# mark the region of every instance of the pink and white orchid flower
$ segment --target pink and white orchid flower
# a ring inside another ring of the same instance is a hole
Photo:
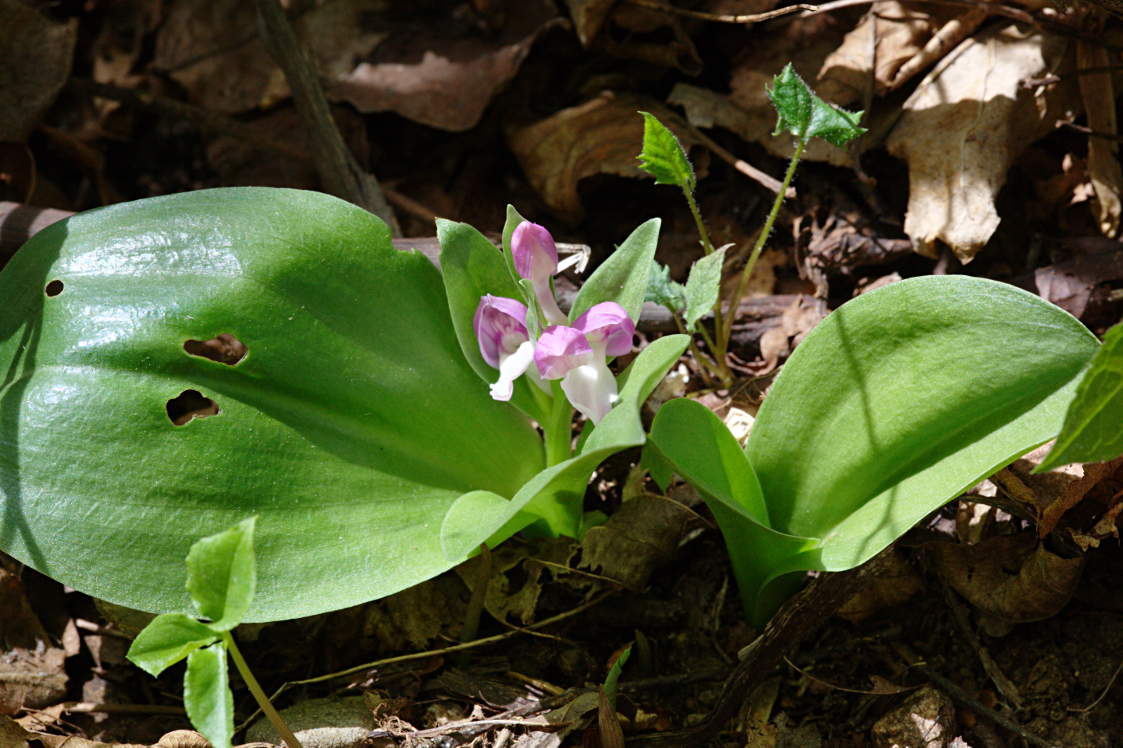
[[[473,326],[482,356],[489,365],[499,370],[499,379],[489,387],[493,400],[508,401],[512,397],[514,380],[526,372],[533,360],[535,345],[529,338],[526,322],[527,307],[514,299],[489,295],[481,298],[473,320]]]
[[[550,284],[550,279],[558,270],[558,255],[556,245],[549,231],[543,226],[528,221],[524,221],[515,228],[511,238],[511,250],[516,271],[520,277],[531,281],[536,298],[547,323],[554,325],[564,324],[567,319],[558,306]]]
[[[624,309],[614,302],[604,302],[593,307],[575,321],[574,326],[555,325],[546,329],[539,338],[534,353],[535,364],[543,379],[562,379],[561,387],[570,403],[580,412],[595,423],[599,423],[618,399],[616,380],[607,366],[606,355],[619,355],[630,351],[635,328]]]

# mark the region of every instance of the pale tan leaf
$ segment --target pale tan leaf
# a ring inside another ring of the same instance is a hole
[[[1012,163],[1027,145],[1051,131],[1058,116],[1072,105],[1072,86],[1056,85],[1033,91],[1021,88],[1020,81],[1054,69],[1061,62],[1067,43],[1062,37],[1007,26],[965,41],[932,71],[905,103],[902,116],[886,141],[890,153],[908,162],[910,194],[905,229],[919,253],[936,256],[936,241],[945,242],[963,262],[969,262],[991,237],[1000,222],[994,202]]]

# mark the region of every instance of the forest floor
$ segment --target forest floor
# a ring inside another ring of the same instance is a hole
[[[1069,311],[1098,335],[1123,318],[1123,210],[1117,115],[1123,23],[1094,3],[837,2],[773,17],[778,0],[424,0],[305,0],[289,3],[298,36],[317,62],[337,128],[362,169],[376,176],[405,237],[431,246],[436,216],[467,222],[491,236],[500,233],[508,203],[567,242],[590,247],[594,266],[642,220],[663,218],[658,258],[680,282],[700,252],[694,221],[678,189],[656,185],[636,167],[644,126],[636,110],[653,112],[679,136],[698,172],[697,202],[714,243],[742,259],[763,223],[793,144],[778,135],[765,88],[787,61],[829,102],[863,112],[868,133],[844,150],[818,142],[806,154],[734,325],[734,386],[709,390],[691,357],[679,364],[689,389],[728,422],[754,415],[770,382],[801,338],[831,310],[866,290],[918,275],[964,273],[1020,285]],[[311,618],[240,627],[237,636],[258,678],[288,712],[298,730],[311,725],[304,746],[622,746],[607,720],[619,722],[628,745],[881,748],[908,746],[1109,748],[1123,743],[1123,562],[1116,524],[1123,479],[1120,462],[1031,477],[1032,454],[972,493],[977,498],[1025,489],[1043,509],[1065,503],[1042,538],[1035,523],[980,502],[955,500],[899,540],[835,616],[829,610],[751,677],[735,676],[739,655],[759,635],[744,618],[720,534],[692,488],[673,487],[675,520],[667,520],[665,499],[621,500],[638,451],[610,459],[590,485],[585,508],[607,513],[613,548],[594,559],[582,541],[515,539],[493,552],[478,643],[455,651],[481,562],[475,561],[387,599]],[[0,60],[0,201],[66,211],[216,186],[263,185],[329,190],[331,175],[316,158],[316,133],[294,106],[286,80],[257,36],[254,4],[234,0],[0,2]],[[199,745],[182,710],[181,667],[153,679],[124,660],[135,618],[2,557],[0,583],[0,746]],[[631,643],[615,710],[605,708],[599,690],[615,657]],[[244,684],[234,678],[238,720],[255,711]],[[1032,574],[1043,553],[1065,566],[1066,575]],[[235,742],[276,740],[254,727]],[[13,223],[0,262],[13,253]]]

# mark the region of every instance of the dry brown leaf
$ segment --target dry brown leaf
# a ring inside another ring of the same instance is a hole
[[[1082,254],[1060,263],[1036,269],[1034,273],[1034,280],[1038,294],[1047,300],[1059,306],[1078,318],[1083,318],[1097,286],[1123,279],[1123,248],[1112,252],[1100,252],[1092,254]]]
[[[1059,114],[1071,105],[1072,87],[1063,84],[1029,92],[1020,86],[1021,80],[1054,70],[1061,63],[1066,47],[1065,38],[1007,26],[965,41],[928,75],[905,103],[902,116],[886,141],[890,153],[908,162],[910,193],[905,229],[918,253],[937,256],[936,241],[945,242],[964,263],[969,262],[991,237],[1000,221],[993,201],[1005,181],[1008,168],[1027,145],[1052,130]]]
[[[793,139],[787,136],[779,137],[771,135],[776,123],[776,115],[766,91],[775,76],[789,60],[804,80],[813,81],[827,56],[841,44],[845,29],[819,15],[787,23],[783,32],[769,35],[749,47],[734,63],[730,81],[731,94],[727,97],[708,91],[709,97],[694,90],[690,95],[697,99],[708,99],[717,124],[733,131],[745,140],[758,142],[774,155],[790,159],[794,148]],[[849,152],[819,139],[812,139],[801,156],[805,160],[825,162],[841,166],[853,165],[853,158]],[[688,117],[693,123],[690,104],[694,104],[680,90],[677,103],[687,107]],[[830,102],[828,92],[816,91]],[[718,101],[727,98],[733,109]]]
[[[836,615],[852,623],[859,623],[886,609],[900,605],[924,588],[924,582],[916,568],[907,561],[902,553],[894,549],[885,560],[884,570],[841,606]]]
[[[349,102],[362,112],[393,111],[411,120],[443,130],[462,131],[474,127],[497,91],[514,77],[536,38],[545,30],[564,23],[550,0],[528,0],[512,4],[503,29],[495,38],[453,35],[441,28],[428,27],[411,33],[404,31],[396,33],[379,46],[372,61],[361,63],[329,88],[330,97]]]
[[[597,35],[606,20],[611,9],[616,4],[617,0],[566,0],[577,35],[582,44],[587,47]]]
[[[0,58],[3,62],[0,66],[0,141],[23,142],[29,136],[68,78],[77,36],[77,17],[65,24],[51,21],[30,5],[20,0],[0,0]]]
[[[637,155],[641,149],[643,136],[643,120],[638,110],[650,112],[675,133],[686,149],[694,145],[694,140],[678,116],[657,102],[637,95],[606,92],[582,104],[562,110],[545,119],[512,131],[508,136],[509,145],[519,161],[530,183],[553,210],[568,220],[578,221],[584,213],[578,193],[578,184],[582,179],[598,174],[609,174],[628,177],[649,178],[638,166]]]
[[[64,697],[68,680],[65,668],[66,653],[62,647],[55,646],[28,602],[19,576],[0,567],[0,642],[4,648],[0,653],[0,714],[13,714],[22,707],[42,707]]]
[[[617,581],[628,589],[642,590],[653,572],[673,558],[683,532],[695,515],[692,511],[670,498],[648,495],[639,495],[627,501],[602,525],[591,528],[582,541],[582,566]]]
[[[822,64],[818,75],[817,94],[843,107],[867,100],[868,95],[884,93],[894,83],[900,69],[917,55],[936,31],[960,9],[954,6],[942,6],[926,3],[893,1],[879,3],[865,15],[855,28],[846,35],[841,45],[829,54]],[[869,92],[871,78],[875,90]]]
[[[996,618],[1013,623],[1041,620],[1052,616],[1061,610],[1071,597],[1080,577],[1084,562],[1084,557],[1067,559],[1057,556],[1040,545],[1033,532],[1024,532],[1016,535],[992,537],[974,545],[939,543],[931,545],[938,570],[951,587],[976,608]]]
[[[175,0],[167,12],[166,20],[157,35],[154,64],[157,69],[167,72],[188,91],[190,100],[203,108],[223,113],[241,113],[289,96],[284,76],[258,39],[255,4],[241,0]],[[351,72],[354,60],[368,55],[387,35],[387,31],[371,30],[364,17],[386,9],[387,0],[336,0],[317,6],[293,20],[293,28],[326,80],[335,80]]]
[[[1120,198],[1123,191],[1123,171],[1120,166],[1118,141],[1109,137],[1089,137],[1087,165],[1088,174],[1095,196],[1093,206],[1100,229],[1105,235],[1115,237],[1119,231],[1123,205]],[[1079,85],[1089,127],[1092,131],[1112,136],[1118,135],[1118,123],[1116,117],[1116,99],[1111,75],[1106,73],[1079,76]],[[1077,67],[1081,69],[1110,66],[1112,62],[1107,49],[1101,45],[1080,39],[1077,43]]]
[[[7,716],[0,715],[0,746],[7,748],[28,748],[28,738],[34,737],[17,723]]]

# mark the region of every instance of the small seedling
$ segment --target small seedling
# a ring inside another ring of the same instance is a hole
[[[231,633],[247,612],[255,592],[256,578],[253,538],[256,518],[250,517],[229,530],[199,540],[192,546],[187,558],[187,588],[195,609],[193,614],[170,613],[157,616],[138,634],[127,654],[129,660],[154,677],[186,657],[187,663],[183,689],[185,710],[193,726],[217,748],[231,748],[234,726],[233,696],[229,686],[227,658],[229,654],[261,709],[290,748],[302,748],[300,743],[270,703],[238,649]]]

